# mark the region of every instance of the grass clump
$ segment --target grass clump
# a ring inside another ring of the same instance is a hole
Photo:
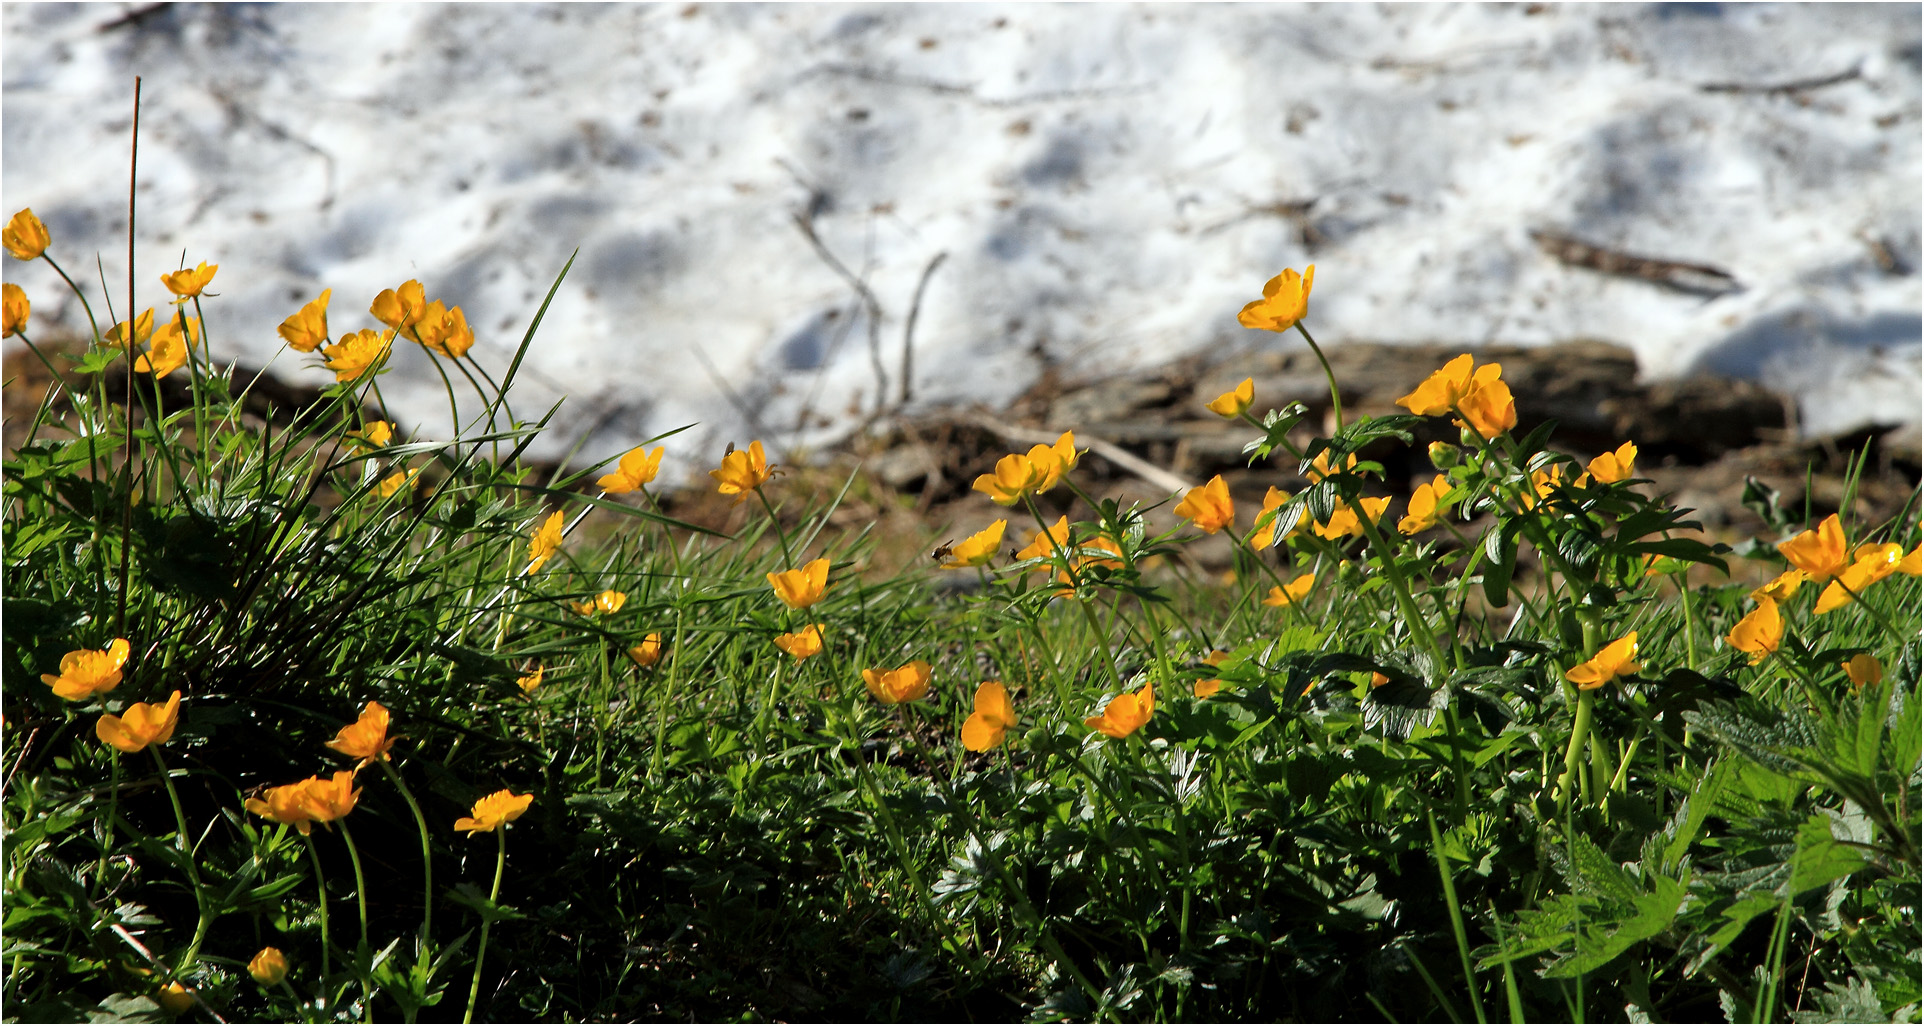
[[[1310,484],[1240,511],[1218,479],[1161,513],[1082,492],[1073,432],[987,467],[976,487],[1009,515],[936,553],[942,567],[868,576],[865,532],[827,529],[839,499],[799,510],[759,441],[719,456],[715,487],[756,512],[732,536],[665,516],[650,491],[662,451],[647,446],[541,481],[518,458],[548,419],[517,414],[506,399],[541,312],[498,377],[474,357],[465,318],[410,282],[373,299],[374,329],[334,330],[323,294],[283,324],[283,337],[337,373],[317,400],[254,429],[199,314],[215,266],[167,275],[175,312],[103,331],[65,368],[5,466],[5,1001],[22,1018],[503,1019],[800,1018],[1401,1020],[1915,1018],[1918,1006],[1919,607],[1917,518],[1804,525],[1767,506],[1777,536],[1734,550],[1692,539],[1687,513],[1637,490],[1633,443],[1583,466],[1549,448],[1550,424],[1520,439],[1501,368],[1454,360],[1401,401],[1409,414],[1360,418],[1300,447],[1301,406],[1261,413],[1248,383],[1209,405],[1251,427],[1250,459],[1287,459]],[[455,438],[410,437],[375,412],[389,347],[411,341],[429,349],[446,385]],[[1397,517],[1364,450],[1442,416],[1459,423],[1461,444],[1430,447],[1437,473]],[[1243,313],[1249,327],[1303,334],[1312,276],[1286,273]],[[1784,569],[1766,588],[1685,586],[1684,572],[1743,557]],[[1238,546],[1233,584],[1185,572],[1184,545],[1226,531]],[[45,259],[46,232],[16,218],[14,255]],[[1077,519],[1045,519],[1035,496],[1062,487]],[[157,379],[185,372],[191,402],[167,410]],[[591,508],[615,523],[593,543],[571,533]],[[8,331],[27,339],[26,299],[9,286]],[[1528,588],[1515,578],[1520,551],[1545,567]]]

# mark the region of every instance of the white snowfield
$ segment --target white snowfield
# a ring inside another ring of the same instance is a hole
[[[1235,314],[1282,267],[1318,266],[1308,325],[1321,342],[1543,343],[1594,337],[1633,347],[1649,377],[1708,370],[1757,378],[1798,395],[1806,434],[1920,419],[1920,23],[1917,5],[1088,6],[908,5],[7,5],[4,9],[4,205],[40,214],[68,271],[96,284],[96,253],[124,317],[127,154],[134,75],[142,76],[137,268],[141,307],[165,303],[159,273],[205,260],[221,265],[208,308],[214,355],[314,383],[331,377],[281,346],[274,327],[327,287],[335,333],[373,326],[372,297],[410,277],[468,314],[482,362],[500,372],[569,254],[580,251],[537,336],[515,395],[522,415],[568,399],[539,455],[555,456],[587,437],[577,463],[609,458],[651,434],[699,422],[668,442],[670,476],[715,465],[726,442],[819,446],[902,399],[904,335],[915,313],[909,402],[1006,401],[1052,364],[1073,375],[1301,341],[1239,328]],[[382,391],[423,438],[450,431],[442,384],[420,347],[401,342]],[[47,267],[7,260],[4,273],[34,300],[33,334],[85,325]],[[1580,239],[1596,266],[1556,258],[1531,232]],[[1612,252],[1711,269],[1615,262]]]

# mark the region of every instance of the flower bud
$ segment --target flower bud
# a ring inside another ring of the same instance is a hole
[[[1428,455],[1434,466],[1441,470],[1446,471],[1455,467],[1461,463],[1462,455],[1458,448],[1442,441],[1431,442],[1428,448]]]
[[[280,984],[286,977],[288,970],[288,964],[284,955],[279,949],[270,946],[262,949],[248,964],[248,972],[261,986],[270,987]]]
[[[1459,439],[1461,444],[1468,448],[1480,450],[1483,444],[1483,439],[1479,437],[1477,433],[1465,425],[1460,431]]]

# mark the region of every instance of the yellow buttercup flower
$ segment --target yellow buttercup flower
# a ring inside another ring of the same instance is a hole
[[[1198,699],[1206,699],[1219,692],[1223,686],[1223,682],[1219,679],[1196,680],[1192,686],[1193,696]]]
[[[171,1015],[179,1015],[191,1010],[196,1003],[195,992],[176,980],[168,983],[158,991],[155,998],[158,1004]]]
[[[735,495],[737,504],[746,498],[747,493],[762,486],[772,475],[773,471],[766,461],[762,444],[759,440],[754,440],[746,451],[736,450],[726,454],[719,469],[709,471],[709,475],[718,482],[718,493],[725,495]]]
[[[480,832],[491,832],[519,818],[532,803],[532,794],[516,796],[506,788],[477,800],[473,805],[470,816],[458,818],[453,829],[470,832],[470,836]]]
[[[1007,524],[1007,520],[999,519],[988,527],[972,535],[949,549],[950,559],[940,565],[946,569],[959,569],[987,564],[995,557],[1002,543]]]
[[[1010,454],[998,460],[992,473],[980,474],[973,484],[973,490],[981,491],[998,504],[1006,506],[1014,505],[1025,494],[1041,490],[1041,486],[1049,480],[1048,466],[1039,467],[1027,456],[1020,454]]]
[[[798,661],[804,660],[821,652],[823,648],[823,640],[821,632],[826,625],[817,623],[808,625],[795,632],[780,634],[774,638],[774,643],[778,648]]]
[[[1358,460],[1356,454],[1351,454],[1339,463],[1332,464],[1330,450],[1325,449],[1312,460],[1309,468],[1303,471],[1305,478],[1312,483],[1318,483],[1331,474],[1340,474],[1353,472]]]
[[[1457,411],[1464,419],[1457,421],[1458,425],[1469,427],[1485,439],[1492,438],[1515,426],[1516,414],[1513,399],[1507,385],[1501,379],[1501,364],[1490,364],[1474,369],[1471,355],[1463,354],[1448,362],[1410,393],[1395,401],[1418,416],[1441,416]]]
[[[1560,486],[1563,469],[1562,464],[1552,464],[1531,473],[1529,490],[1520,497],[1521,507],[1526,510],[1534,509],[1555,490]]]
[[[389,422],[377,420],[365,423],[361,430],[347,433],[343,436],[362,448],[380,448],[385,446],[392,440],[393,428]]]
[[[1776,602],[1766,598],[1758,603],[1758,607],[1735,624],[1726,639],[1735,649],[1750,654],[1750,663],[1754,665],[1779,649],[1783,627],[1783,621]]]
[[[1906,554],[1897,562],[1896,571],[1913,577],[1924,576],[1924,545],[1920,545]]]
[[[1272,586],[1263,602],[1265,606],[1280,607],[1300,604],[1308,595],[1315,583],[1315,574],[1305,574],[1293,580],[1286,586]]]
[[[103,344],[131,350],[135,346],[146,343],[152,336],[154,331],[154,310],[150,308],[134,319],[131,331],[131,342],[128,322],[122,321],[109,328],[102,336]]]
[[[392,332],[381,333],[373,329],[365,329],[358,332],[345,335],[337,342],[324,348],[322,352],[325,368],[335,372],[337,381],[352,381],[383,362],[389,353],[393,336]]]
[[[1072,568],[1078,573],[1089,567],[1119,568],[1123,565],[1120,559],[1122,553],[1119,543],[1104,534],[1098,534],[1077,544],[1074,549],[1097,549],[1111,554],[1118,558],[1112,559],[1095,556],[1078,556],[1072,562]],[[1064,586],[1055,593],[1055,597],[1068,597],[1074,594],[1073,588],[1076,582],[1068,571],[1058,571],[1056,580]]]
[[[460,307],[445,309],[440,300],[429,304],[413,333],[414,339],[429,350],[443,356],[459,359],[474,345],[474,336]]]
[[[360,760],[361,766],[376,761],[389,761],[388,752],[397,740],[386,736],[391,718],[389,711],[377,702],[369,701],[355,722],[340,729],[334,739],[326,743],[326,747]]]
[[[830,564],[826,558],[819,558],[806,564],[802,568],[768,573],[766,577],[779,599],[791,609],[807,608],[820,600],[824,594]]]
[[[247,971],[261,986],[270,987],[280,984],[287,976],[290,967],[285,956],[279,949],[270,946],[262,948],[248,964]]]
[[[517,679],[517,686],[526,694],[530,695],[541,686],[545,673],[545,668],[538,663],[533,672],[522,676]]]
[[[1623,675],[1636,672],[1642,666],[1636,661],[1638,632],[1634,631],[1607,645],[1590,659],[1568,670],[1565,675],[1567,680],[1577,685],[1580,690],[1596,690]]]
[[[23,289],[11,282],[0,286],[0,309],[4,314],[4,330],[0,333],[0,337],[11,337],[25,332],[30,314],[31,305]]]
[[[1354,536],[1362,536],[1366,533],[1355,509],[1340,499],[1328,523],[1315,525],[1311,528],[1317,536],[1332,540]],[[1391,501],[1388,497],[1378,498],[1363,497],[1358,500],[1358,504],[1373,524],[1379,522]]]
[[[1838,516],[1833,514],[1824,519],[1815,530],[1806,530],[1777,546],[1778,551],[1794,566],[1803,571],[1813,582],[1824,583],[1843,571],[1848,564],[1846,540]]]
[[[1248,540],[1250,547],[1260,550],[1269,547],[1277,541],[1277,530],[1283,518],[1280,509],[1292,498],[1290,493],[1271,486],[1267,490],[1261,507],[1256,518],[1256,525]],[[1296,536],[1304,529],[1304,521],[1299,517],[1283,540]]]
[[[1789,600],[1808,577],[1801,569],[1792,568],[1766,584],[1750,592],[1747,597],[1754,602],[1772,601],[1780,603]]]
[[[1225,481],[1219,474],[1205,484],[1189,491],[1182,502],[1177,505],[1174,511],[1177,516],[1190,521],[1205,533],[1212,534],[1233,523],[1235,515],[1234,506]]]
[[[343,818],[354,809],[361,791],[353,787],[354,771],[337,771],[329,778],[313,777],[301,783],[295,801],[312,822],[326,823]]]
[[[1098,715],[1085,719],[1085,725],[1115,739],[1126,738],[1147,723],[1154,711],[1155,701],[1152,684],[1146,683],[1140,692],[1132,694],[1127,692],[1114,696]]]
[[[284,320],[277,331],[292,349],[304,353],[316,351],[328,338],[327,309],[331,296],[331,289],[324,289],[318,297]]]
[[[11,255],[20,260],[29,261],[39,258],[50,243],[50,237],[43,223],[35,216],[30,208],[24,208],[15,214],[4,229],[0,229],[0,241]]]
[[[605,590],[586,602],[570,602],[571,605],[577,613],[584,616],[609,615],[619,611],[625,604],[626,598],[625,593],[612,590]]]
[[[927,694],[932,668],[927,662],[916,660],[892,670],[884,670],[880,668],[864,669],[861,675],[870,694],[885,704],[893,705],[920,699]]]
[[[418,469],[410,469],[403,471],[398,471],[380,481],[376,486],[376,491],[380,498],[389,498],[404,487],[409,485],[422,472]]]
[[[1073,432],[1064,432],[1053,445],[1034,445],[1025,456],[1033,467],[1042,477],[1034,489],[1037,494],[1045,493],[1053,488],[1069,470],[1073,469],[1079,461],[1080,452],[1074,448]]]
[[[310,834],[312,818],[303,801],[305,787],[316,778],[311,778],[307,781],[267,788],[260,796],[247,798],[243,806],[250,812],[281,824],[295,826],[302,835]]]
[[[1861,596],[1870,586],[1897,571],[1904,557],[1901,547],[1892,543],[1859,547],[1852,564],[1835,577],[1820,596],[1813,608],[1813,613],[1822,614],[1848,604],[1854,595]]]
[[[1286,331],[1306,315],[1315,267],[1311,263],[1300,276],[1292,269],[1286,269],[1263,286],[1263,299],[1246,304],[1239,313],[1238,322],[1246,328],[1279,332]]]
[[[1440,516],[1447,508],[1447,504],[1441,501],[1453,488],[1452,482],[1446,477],[1439,474],[1431,481],[1418,486],[1410,500],[1408,514],[1399,521],[1398,530],[1405,535],[1414,535],[1435,526]]]
[[[1246,378],[1233,389],[1222,394],[1205,405],[1207,409],[1226,419],[1234,419],[1247,411],[1253,402],[1253,378]]]
[[[370,306],[370,313],[390,328],[398,331],[405,329],[408,338],[415,338],[415,329],[421,321],[427,310],[424,288],[418,280],[409,280],[396,289],[382,290]]]
[[[148,351],[137,358],[134,368],[136,372],[151,373],[157,378],[164,377],[187,363],[189,348],[199,342],[200,327],[198,318],[186,318],[186,328],[184,332],[179,320],[170,318],[159,326],[152,336]]]
[[[562,512],[556,511],[547,518],[531,537],[529,551],[531,561],[525,573],[533,573],[546,563],[557,551],[562,540],[565,518]]]
[[[639,667],[646,669],[656,664],[662,656],[662,635],[658,632],[652,632],[645,636],[640,644],[629,648],[627,654]]]
[[[1586,467],[1588,474],[1598,482],[1606,484],[1616,483],[1630,478],[1634,474],[1637,449],[1633,442],[1625,442],[1613,452],[1601,454],[1592,460]]]
[[[609,494],[624,494],[635,491],[656,478],[666,448],[658,446],[650,453],[642,447],[637,447],[622,455],[614,471],[597,479],[597,486]]]
[[[173,302],[177,304],[199,297],[218,271],[218,265],[209,265],[203,261],[195,268],[164,274],[160,277],[161,283],[178,297]]]
[[[121,683],[123,667],[130,654],[130,647],[127,639],[117,638],[104,650],[77,650],[69,652],[61,659],[59,675],[43,674],[40,679],[52,688],[55,695],[69,701],[82,701],[95,695],[111,691]]]
[[[1058,551],[1069,548],[1070,528],[1065,514],[1045,532],[1032,532],[1029,544],[1016,553],[1016,560],[1023,561],[1049,557]],[[1039,566],[1030,569],[1045,569]]]
[[[1842,664],[1855,691],[1867,685],[1875,685],[1881,683],[1883,676],[1883,667],[1879,660],[1867,653],[1859,653]]]
[[[138,752],[150,745],[163,744],[171,738],[177,724],[181,692],[175,689],[168,701],[159,705],[137,702],[132,704],[119,716],[104,714],[96,721],[96,735],[102,741],[123,752],[132,753]]]
[[[1000,682],[986,681],[979,684],[974,697],[974,710],[962,727],[961,738],[966,749],[976,752],[985,752],[1002,744],[1008,730],[1014,727],[1017,721],[1005,687]]]

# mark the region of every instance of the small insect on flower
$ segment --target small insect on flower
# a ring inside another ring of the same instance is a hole
[[[791,609],[803,609],[815,604],[823,597],[830,563],[827,558],[817,558],[801,568],[768,573],[766,578],[780,600]]]
[[[774,638],[774,644],[781,650],[799,661],[806,659],[820,653],[823,648],[823,641],[821,632],[825,625],[817,623],[806,626],[795,632],[780,634]]]
[[[958,544],[948,549],[945,561],[940,563],[944,569],[959,569],[984,565],[990,562],[997,553],[1002,543],[1007,524],[1006,519],[998,519],[988,527],[972,535]]]
[[[1272,586],[1266,598],[1262,600],[1264,605],[1278,608],[1300,604],[1308,595],[1315,583],[1315,574],[1304,574],[1293,580],[1286,586]]]
[[[571,602],[570,604],[578,614],[583,616],[610,615],[617,612],[625,605],[626,597],[625,593],[612,590],[605,590],[586,602]]]
[[[296,351],[306,353],[314,351],[329,339],[327,319],[327,309],[331,296],[331,289],[326,289],[315,299],[306,304],[298,311],[284,320],[278,329],[279,335]]]
[[[516,796],[506,788],[477,800],[473,805],[470,816],[458,818],[453,829],[470,832],[470,836],[480,832],[491,832],[519,818],[528,808],[532,801],[532,794]]]
[[[531,562],[525,572],[533,573],[546,563],[557,551],[562,540],[565,518],[562,512],[556,511],[547,518],[531,537],[529,552]]]
[[[1017,721],[1005,687],[1000,682],[986,681],[979,684],[974,697],[974,710],[964,723],[961,733],[963,744],[970,751],[985,752],[1002,744],[1008,730],[1014,727]]]
[[[19,260],[30,261],[40,257],[50,243],[50,237],[43,223],[35,216],[30,208],[24,208],[15,214],[4,229],[0,229],[0,242],[12,256]]]
[[[1287,331],[1306,315],[1309,298],[1313,284],[1315,266],[1311,263],[1300,276],[1294,269],[1286,269],[1266,283],[1263,288],[1263,299],[1244,305],[1238,316],[1239,324],[1247,328],[1277,332]]]
[[[1177,516],[1190,521],[1207,534],[1214,534],[1233,523],[1235,517],[1234,504],[1222,475],[1216,475],[1203,485],[1189,490],[1182,502],[1177,505],[1174,511]]]
[[[1783,628],[1783,621],[1776,602],[1767,597],[1759,602],[1758,607],[1735,624],[1725,639],[1737,650],[1749,654],[1751,665],[1755,665],[1779,649]]]
[[[172,302],[179,304],[200,296],[218,271],[218,265],[209,265],[203,261],[195,268],[164,274],[160,277],[161,283],[178,297]]]
[[[132,704],[119,716],[104,713],[96,722],[96,735],[102,741],[123,752],[130,753],[138,752],[150,745],[163,744],[171,738],[177,724],[181,693],[176,689],[167,702],[157,705],[138,702]]]
[[[1246,378],[1238,385],[1229,391],[1223,393],[1206,404],[1206,409],[1226,419],[1233,419],[1245,413],[1253,403],[1253,378]]]
[[[718,482],[717,489],[721,495],[733,495],[737,504],[744,500],[749,492],[759,488],[769,480],[775,469],[767,463],[762,443],[758,440],[751,442],[747,450],[733,450],[732,443],[719,468],[707,473]]]
[[[628,649],[627,654],[639,667],[646,669],[656,664],[660,659],[663,651],[662,636],[659,632],[652,632],[644,637],[641,643]]]
[[[623,455],[614,471],[597,479],[597,486],[609,494],[624,494],[632,492],[653,481],[656,477],[666,448],[658,446],[650,453],[642,447],[636,447]]]
[[[386,737],[390,721],[390,712],[378,702],[369,701],[355,722],[340,729],[334,739],[326,743],[326,747],[360,760],[360,765],[364,766],[377,760],[389,761],[388,753],[397,739]]]
[[[69,701],[82,701],[95,695],[111,691],[121,682],[123,668],[131,652],[127,639],[116,638],[103,650],[77,650],[69,652],[61,659],[59,675],[43,674],[40,679],[52,688],[55,695]]]
[[[284,954],[277,948],[269,946],[260,950],[247,965],[248,972],[261,986],[270,987],[280,984],[287,977],[289,965]]]
[[[916,660],[892,670],[878,668],[864,669],[862,675],[865,685],[872,696],[885,704],[893,705],[920,699],[927,694],[933,669],[926,661]]]
[[[1115,739],[1126,738],[1147,723],[1154,711],[1155,701],[1152,684],[1147,683],[1139,693],[1124,693],[1114,696],[1098,715],[1085,719],[1085,725]]]
[[[0,337],[10,337],[21,334],[26,330],[31,308],[31,304],[23,289],[11,282],[0,286],[0,309],[4,314],[4,330]]]
[[[1638,632],[1632,631],[1623,637],[1607,645],[1592,658],[1568,670],[1565,675],[1567,680],[1577,685],[1580,690],[1596,690],[1625,674],[1634,673],[1642,667],[1636,661]]]

